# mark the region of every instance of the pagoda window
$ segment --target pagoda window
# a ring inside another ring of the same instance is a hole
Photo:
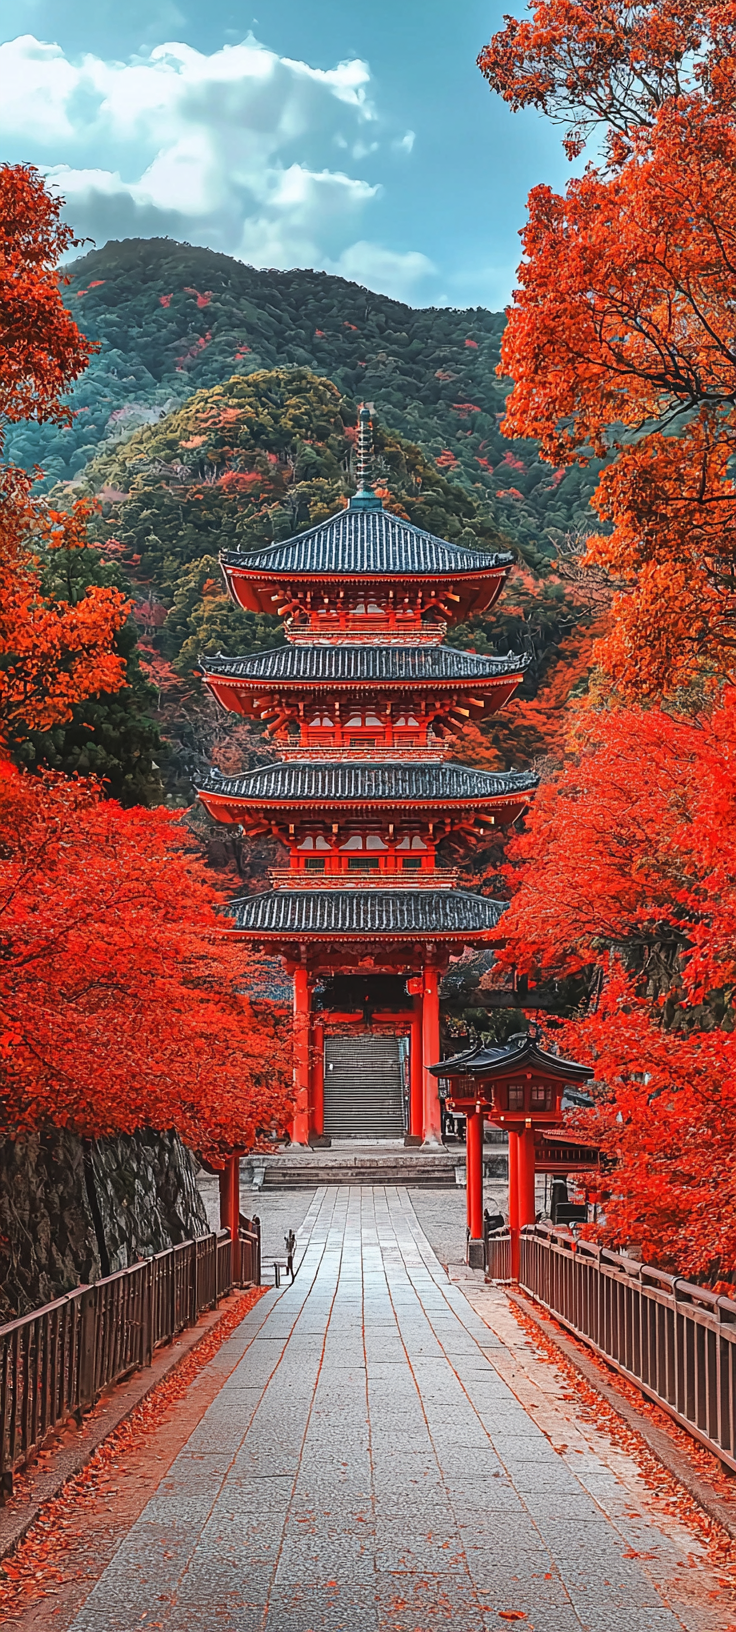
[[[321,835],[314,836],[308,835],[301,842],[297,847],[299,851],[317,850],[326,851],[330,850],[330,846],[327,840]]]
[[[348,859],[348,871],[365,871],[369,870],[374,871],[379,869],[380,865],[379,857],[371,858],[361,856],[354,858],[352,857]]]
[[[424,851],[428,848],[424,841],[417,835],[410,837],[407,835],[399,841],[396,847],[399,850],[419,850]]]
[[[345,851],[349,850],[353,851],[365,849],[387,851],[387,846],[379,834],[370,834],[366,836],[362,834],[353,834],[345,843],[340,846],[341,850]]]
[[[318,858],[313,857],[305,859],[305,870],[312,872],[325,872],[326,863],[324,858]]]
[[[524,1110],[524,1089],[523,1085],[510,1085],[507,1090],[508,1096],[508,1110]]]
[[[395,725],[397,729],[418,729],[420,724],[419,720],[412,714],[402,714],[396,718]]]
[[[318,715],[309,721],[310,728],[334,729],[334,721],[332,717],[328,715]]]
[[[402,858],[402,870],[421,870],[422,866],[422,857],[405,857]]]
[[[345,728],[355,729],[372,728],[382,728],[383,723],[379,716],[372,712],[368,711],[364,713],[357,712],[349,716],[345,723]]]
[[[551,1097],[550,1089],[543,1085],[533,1085],[531,1091],[531,1104],[533,1108],[540,1109],[550,1109]]]

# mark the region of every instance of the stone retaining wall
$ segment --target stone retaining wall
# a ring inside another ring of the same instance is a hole
[[[138,1259],[208,1231],[206,1213],[196,1185],[197,1162],[173,1131],[162,1134],[147,1130],[132,1135],[87,1142],[64,1130],[50,1130],[44,1134],[26,1133],[0,1144],[0,1322],[7,1321]]]

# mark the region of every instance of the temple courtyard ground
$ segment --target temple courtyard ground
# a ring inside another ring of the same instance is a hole
[[[144,1496],[107,1508],[106,1532],[88,1546],[82,1583],[26,1613],[15,1611],[16,1626],[94,1632],[404,1632],[486,1632],[515,1622],[534,1632],[735,1632],[733,1588],[706,1544],[706,1534],[673,1499],[673,1479],[663,1471],[660,1483],[625,1441],[519,1323],[504,1292],[451,1267],[461,1234],[463,1196],[381,1187],[330,1186],[317,1191],[260,1197],[268,1249],[276,1257],[283,1228],[299,1223],[300,1262],[295,1283],[267,1291],[200,1374],[201,1407],[183,1403],[146,1449]],[[427,1236],[452,1242],[448,1275]],[[114,1478],[117,1492],[136,1465],[128,1458]]]

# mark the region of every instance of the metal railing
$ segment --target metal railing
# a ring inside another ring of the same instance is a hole
[[[539,1223],[521,1231],[519,1286],[552,1313],[554,1317],[665,1410],[725,1464],[736,1472],[736,1301],[589,1242],[577,1240],[566,1230]],[[487,1236],[487,1273],[491,1279],[510,1280],[510,1234],[497,1231]]]
[[[61,1298],[0,1327],[0,1501],[12,1492],[14,1472],[27,1463],[49,1437],[73,1416],[79,1421],[106,1389],[136,1369],[151,1364],[153,1353],[238,1286],[260,1285],[260,1222],[241,1217],[239,1239],[236,1243],[225,1230],[177,1245]]]

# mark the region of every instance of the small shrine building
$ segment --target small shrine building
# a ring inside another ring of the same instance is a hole
[[[471,1264],[483,1263],[483,1148],[484,1126],[486,1119],[508,1135],[509,1211],[513,1278],[518,1278],[520,1230],[535,1221],[535,1176],[538,1171],[568,1171],[576,1165],[574,1145],[565,1139],[561,1129],[563,1096],[567,1087],[580,1086],[591,1077],[590,1069],[545,1047],[536,1028],[512,1036],[504,1046],[487,1046],[482,1043],[429,1067],[432,1074],[450,1083],[449,1106],[466,1117],[468,1257]],[[588,1166],[594,1165],[597,1152],[581,1148],[579,1154]],[[554,1133],[558,1142],[544,1150],[545,1136]]]

